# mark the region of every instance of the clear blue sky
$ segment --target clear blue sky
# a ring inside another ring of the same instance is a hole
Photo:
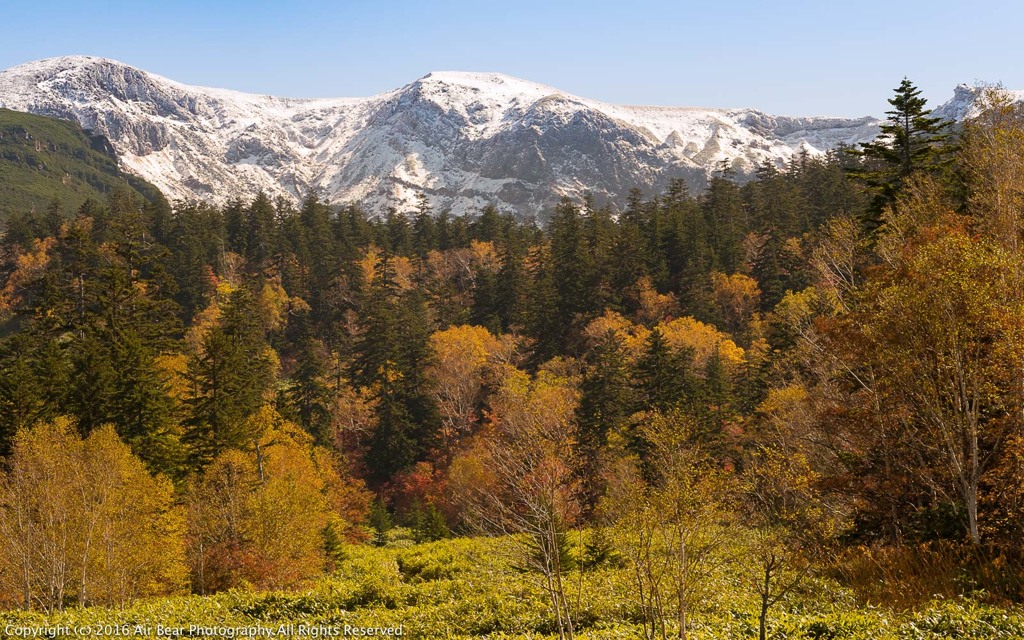
[[[103,1],[5,0],[0,7],[0,68],[56,55],[85,54],[114,58],[182,82],[294,97],[364,96],[401,86],[433,70],[496,71],[548,84],[578,95],[617,103],[757,108],[783,114],[881,115],[892,90],[905,74],[923,89],[933,106],[947,99],[958,82],[1001,81],[1009,88],[1024,89],[1023,3],[1011,0],[842,2],[827,0],[699,2],[678,0],[568,1],[363,1],[293,0],[289,2],[164,0]]]

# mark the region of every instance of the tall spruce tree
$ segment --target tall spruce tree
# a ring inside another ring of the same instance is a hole
[[[557,207],[549,225],[550,241],[550,268],[557,296],[555,309],[558,320],[555,339],[559,350],[565,347],[572,327],[597,310],[600,304],[600,298],[597,286],[593,250],[586,233],[587,218],[578,206],[568,198],[564,198]]]
[[[421,259],[425,259],[429,252],[437,248],[438,240],[437,224],[428,197],[424,194],[419,194],[417,198],[417,205],[415,218],[413,224],[413,236],[412,243],[415,255]]]
[[[307,329],[300,338],[296,355],[297,367],[285,396],[287,407],[301,426],[322,444],[330,443],[330,429],[331,407],[334,392],[330,385],[329,354],[323,342],[317,338]]]
[[[741,197],[740,189],[735,182],[733,170],[727,166],[723,166],[718,175],[713,177],[703,198],[702,205],[708,244],[711,251],[711,267],[728,274],[740,271],[743,265],[743,255],[742,243],[747,227],[745,206]]]
[[[439,428],[439,419],[436,407],[429,394],[425,371],[429,355],[428,339],[431,332],[422,294],[416,291],[404,292],[397,290],[392,256],[386,253],[376,266],[373,281],[366,295],[361,314],[362,336],[355,346],[355,355],[352,365],[352,380],[374,393],[377,426],[366,444],[368,449],[366,464],[372,481],[379,483],[386,482],[396,473],[421,460],[431,446]]]
[[[188,366],[188,376],[194,392],[188,402],[186,441],[189,446],[191,462],[194,467],[201,467],[226,448],[246,448],[253,435],[247,432],[246,420],[261,407],[266,393],[273,381],[274,363],[268,351],[264,319],[253,291],[243,287],[231,293],[219,324],[211,328],[203,339],[201,347],[192,357]]]
[[[636,365],[635,382],[636,399],[640,402],[638,410],[656,410],[664,412],[689,405],[698,394],[697,381],[693,373],[692,352],[685,349],[673,349],[668,343],[660,330],[656,328],[651,331],[645,342],[644,351]]]
[[[621,340],[610,330],[605,336],[601,337],[587,355],[583,379],[581,385],[581,399],[576,413],[579,430],[580,443],[590,472],[596,473],[599,452],[607,443],[609,433],[622,427],[635,405],[634,393],[631,383],[629,363]]]
[[[854,176],[861,179],[875,193],[864,220],[865,229],[872,233],[880,226],[883,209],[892,203],[908,176],[918,171],[934,171],[942,168],[951,150],[947,143],[949,137],[947,121],[932,116],[920,91],[909,79],[904,78],[892,97],[888,101],[893,108],[886,112],[887,120],[881,127],[881,133],[875,141],[863,145],[854,153],[865,161],[863,165],[854,171]]]

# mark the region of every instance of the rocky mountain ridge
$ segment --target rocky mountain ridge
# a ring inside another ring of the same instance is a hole
[[[189,86],[108,59],[89,57],[60,57],[26,64],[0,72],[0,107],[71,120],[111,140],[125,168],[156,184],[168,197],[222,202],[235,195],[247,197],[261,189],[271,195],[299,199],[315,188],[331,203],[359,202],[373,210],[413,207],[420,192],[427,195],[435,209],[447,208],[459,215],[490,203],[523,215],[538,214],[563,195],[578,196],[591,191],[598,201],[621,202],[634,186],[650,194],[663,188],[671,178],[684,177],[693,189],[701,189],[709,174],[727,165],[742,177],[766,162],[783,165],[799,153],[822,154],[842,144],[855,145],[875,138],[879,123],[876,118],[778,117],[752,109],[711,109],[612,105],[574,96],[546,86],[498,74],[449,72],[429,74],[404,87],[368,98],[292,99]],[[967,110],[950,102],[951,115]]]

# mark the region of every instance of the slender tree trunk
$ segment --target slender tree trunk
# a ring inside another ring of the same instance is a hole
[[[770,599],[771,589],[772,565],[770,563],[765,566],[764,580],[760,595],[761,597],[759,620],[759,640],[766,640],[767,622],[767,618],[769,607],[771,603]]]
[[[978,492],[978,479],[980,467],[979,452],[978,421],[977,416],[972,416],[970,445],[971,449],[970,474],[970,480],[968,488],[967,506],[971,539],[975,545],[980,544],[980,536],[978,524],[977,502]]]
[[[555,584],[560,608],[564,613],[564,617],[568,639],[572,640],[574,636],[574,632],[570,607],[565,591],[564,584],[562,578],[562,570],[557,528],[553,518],[549,529],[550,533],[551,551],[554,562],[554,568]]]
[[[258,475],[260,483],[265,483],[264,461],[261,449],[258,440],[253,439],[253,442],[257,459],[257,463]]]
[[[555,611],[560,640],[565,640],[565,634],[561,608],[558,602],[556,591],[554,586],[553,577],[549,566],[545,576],[549,598]]]
[[[676,586],[677,594],[677,621],[679,636],[680,640],[686,640],[687,636],[686,623],[686,574],[686,546],[685,539],[681,531],[679,533],[679,572]]]
[[[759,640],[766,640],[766,627],[768,607],[768,602],[766,597],[762,596],[761,610],[759,616]]]
[[[972,479],[967,489],[966,504],[970,536],[972,541],[975,545],[980,544],[980,536],[978,523],[977,488],[977,481]]]

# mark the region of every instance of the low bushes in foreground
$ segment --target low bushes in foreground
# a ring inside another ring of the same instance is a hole
[[[338,553],[336,573],[302,592],[250,592],[235,590],[211,596],[185,596],[143,600],[123,609],[77,608],[49,614],[14,612],[0,613],[0,626],[66,625],[70,626],[145,625],[154,636],[157,626],[188,629],[190,625],[231,628],[304,623],[338,628],[345,626],[401,627],[405,638],[558,638],[557,624],[542,586],[533,574],[517,570],[507,538],[462,538],[423,544],[396,543],[384,548],[358,545],[346,546]],[[967,596],[932,599],[906,611],[860,604],[855,591],[820,572],[812,572],[800,586],[787,595],[773,612],[769,638],[806,639],[845,638],[857,639],[1024,638],[1024,610],[1016,606],[1002,607]],[[570,597],[578,604],[576,639],[643,638],[644,616],[635,601],[629,569],[613,556],[591,563],[592,556],[582,552],[568,576]],[[745,585],[737,563],[724,560],[720,570],[709,576],[709,596],[696,603],[688,625],[688,638],[752,638],[758,633],[758,604]],[[676,630],[669,622],[666,630],[675,638]],[[590,533],[578,537],[587,546]]]

